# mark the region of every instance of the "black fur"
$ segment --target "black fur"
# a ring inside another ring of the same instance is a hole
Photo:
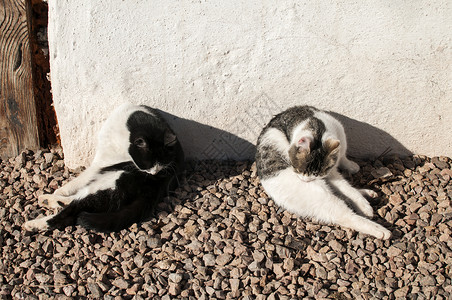
[[[165,165],[171,163],[178,155],[177,151],[181,151],[180,146],[173,132],[164,120],[160,116],[157,111],[148,107],[144,107],[154,115],[153,117],[142,111],[134,112],[129,118],[127,122],[127,127],[130,132],[130,140],[129,153],[132,157],[134,161],[140,169],[148,169],[158,162]]]
[[[132,225],[146,220],[151,214],[154,207],[166,194],[172,184],[170,176],[155,176],[144,173],[131,162],[127,162],[107,167],[102,169],[102,173],[104,173],[120,170],[124,171],[116,182],[116,189],[101,190],[82,199],[73,201],[53,218],[47,221],[51,228],[57,228],[61,229],[65,227],[78,224],[90,229],[103,232],[119,231]]]
[[[103,232],[119,231],[132,225],[146,220],[150,217],[155,206],[172,190],[177,186],[183,167],[184,155],[180,144],[175,135],[166,122],[158,114],[155,110],[145,107],[152,115],[139,111],[132,113],[127,122],[127,127],[130,132],[130,145],[128,150],[133,160],[119,163],[99,169],[98,174],[106,174],[110,172],[122,172],[120,176],[116,181],[114,189],[100,190],[82,199],[75,200],[47,222],[50,228],[62,228],[78,224],[90,229]],[[157,162],[167,167],[156,174],[152,175],[144,170],[151,168]]]

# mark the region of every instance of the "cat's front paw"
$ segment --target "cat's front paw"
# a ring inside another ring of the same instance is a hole
[[[385,240],[389,239],[391,237],[392,233],[388,230],[382,226],[378,224],[376,224],[377,226],[374,231],[374,233],[373,235],[377,238]]]
[[[372,198],[376,198],[378,197],[378,193],[372,190],[368,189],[361,189],[359,190],[362,195],[368,197]]]
[[[373,207],[371,206],[367,200],[364,200],[360,205],[360,209],[364,215],[370,218],[372,218],[374,213],[373,211]],[[368,189],[360,189],[359,191],[363,196],[372,198],[376,198],[379,196],[378,195],[375,191]]]
[[[29,231],[36,231],[34,230],[41,231],[48,230],[49,226],[47,222],[47,219],[48,221],[49,217],[43,217],[45,218],[41,218],[33,220],[32,220],[25,222],[22,226],[24,230]]]
[[[357,163],[350,161],[349,160],[349,164],[347,170],[352,174],[358,173],[360,169],[360,167]]]
[[[339,167],[344,170],[348,171],[350,174],[354,174],[360,171],[360,166],[356,163],[352,161],[347,159],[343,159],[341,162]]]

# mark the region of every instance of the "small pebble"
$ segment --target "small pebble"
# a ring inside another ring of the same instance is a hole
[[[39,207],[36,197],[44,193],[50,193],[78,174],[79,170],[65,168],[61,149],[50,150],[25,151],[15,158],[0,161],[0,298],[53,299],[103,298],[108,299],[214,299],[331,299],[401,299],[410,298],[431,299],[449,299],[452,291],[450,278],[452,194],[450,179],[452,175],[450,158],[417,156],[409,157],[384,157],[376,161],[360,161],[361,171],[350,177],[351,184],[357,187],[370,186],[382,196],[373,201],[376,221],[386,226],[394,234],[392,239],[384,241],[337,226],[321,224],[300,218],[276,206],[261,187],[254,163],[221,161],[189,162],[185,180],[147,222],[116,233],[97,233],[79,226],[43,233],[26,233],[20,228],[24,221],[51,213],[47,209]]]

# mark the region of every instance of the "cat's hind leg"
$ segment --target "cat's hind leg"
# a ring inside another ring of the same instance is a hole
[[[63,229],[64,228],[71,225],[76,225],[75,218],[76,214],[74,210],[66,208],[57,214],[44,217],[28,221],[24,223],[22,227],[27,231],[44,231],[55,228]]]
[[[367,234],[383,239],[389,239],[391,235],[389,230],[365,217],[358,215],[340,198],[333,193],[329,184],[321,180],[309,183],[300,181],[296,174],[289,170],[285,170],[275,177],[268,179],[260,179],[265,190],[273,199],[275,203],[283,207],[289,211],[303,217],[308,217],[323,223],[340,225]],[[368,215],[372,210],[366,199],[355,189],[353,189],[355,193],[365,201],[369,207]]]
[[[313,215],[314,218],[327,223],[339,225],[345,227],[385,240],[391,238],[391,232],[379,224],[365,217],[358,215],[339,198],[333,195],[329,195],[324,198],[325,200],[322,204],[317,207],[317,211],[315,215]]]
[[[35,230],[39,231],[43,231],[51,229],[56,228],[62,229],[68,226],[76,225],[76,221],[78,216],[80,212],[89,207],[84,199],[78,201],[72,202],[57,214],[48,216],[41,218],[32,220],[25,222],[22,226],[25,230],[29,231],[33,231]]]
[[[95,174],[96,174],[96,170],[94,168],[90,167],[84,171],[77,177],[73,179],[61,187],[56,190],[55,190],[54,194],[56,195],[67,196],[71,196],[75,194],[81,189],[88,185],[92,181]]]
[[[340,173],[335,170],[333,170],[330,174],[327,181],[335,192],[340,194],[339,197],[344,196],[343,200],[347,202],[348,200],[352,202],[351,205],[355,207],[359,212],[368,217],[373,217],[373,209],[366,198],[362,195],[373,197],[379,196],[374,191],[365,189],[359,190],[355,189],[348,181],[344,179]]]
[[[338,218],[335,223],[342,226],[353,229],[360,232],[374,236],[377,238],[385,240],[389,239],[391,236],[391,232],[385,228],[381,225],[366,218],[353,213],[353,214]]]
[[[377,238],[385,240],[391,238],[391,232],[379,224],[367,218],[357,214],[341,199],[333,195],[329,195],[324,198],[325,201],[316,208],[317,210],[313,218],[327,223],[334,224],[349,228],[365,234],[371,235]]]
[[[67,205],[71,203],[75,199],[80,197],[75,196],[79,191],[89,185],[93,179],[95,172],[92,167],[83,172],[77,177],[72,180],[56,190],[55,190],[53,194],[43,194],[38,197],[38,204],[41,206],[51,208],[59,208]]]

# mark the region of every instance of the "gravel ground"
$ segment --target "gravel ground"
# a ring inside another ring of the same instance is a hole
[[[20,228],[24,221],[50,212],[37,206],[37,195],[51,192],[75,176],[80,170],[70,171],[64,165],[61,150],[54,149],[34,152],[26,151],[15,158],[0,163],[0,298],[5,299],[70,299],[74,298],[135,299],[232,299],[291,299],[314,298],[353,299],[451,299],[452,231],[452,210],[451,159],[444,157],[429,158],[421,156],[400,159],[395,157],[360,163],[362,170],[351,178],[355,186],[370,186],[382,196],[373,203],[377,219],[394,233],[391,240],[383,241],[335,226],[325,226],[300,219],[278,208],[264,193],[256,176],[255,165],[249,162],[193,162],[188,168],[185,184],[163,203],[150,221],[118,233],[102,234],[88,231],[78,226],[39,234],[26,233]]]

